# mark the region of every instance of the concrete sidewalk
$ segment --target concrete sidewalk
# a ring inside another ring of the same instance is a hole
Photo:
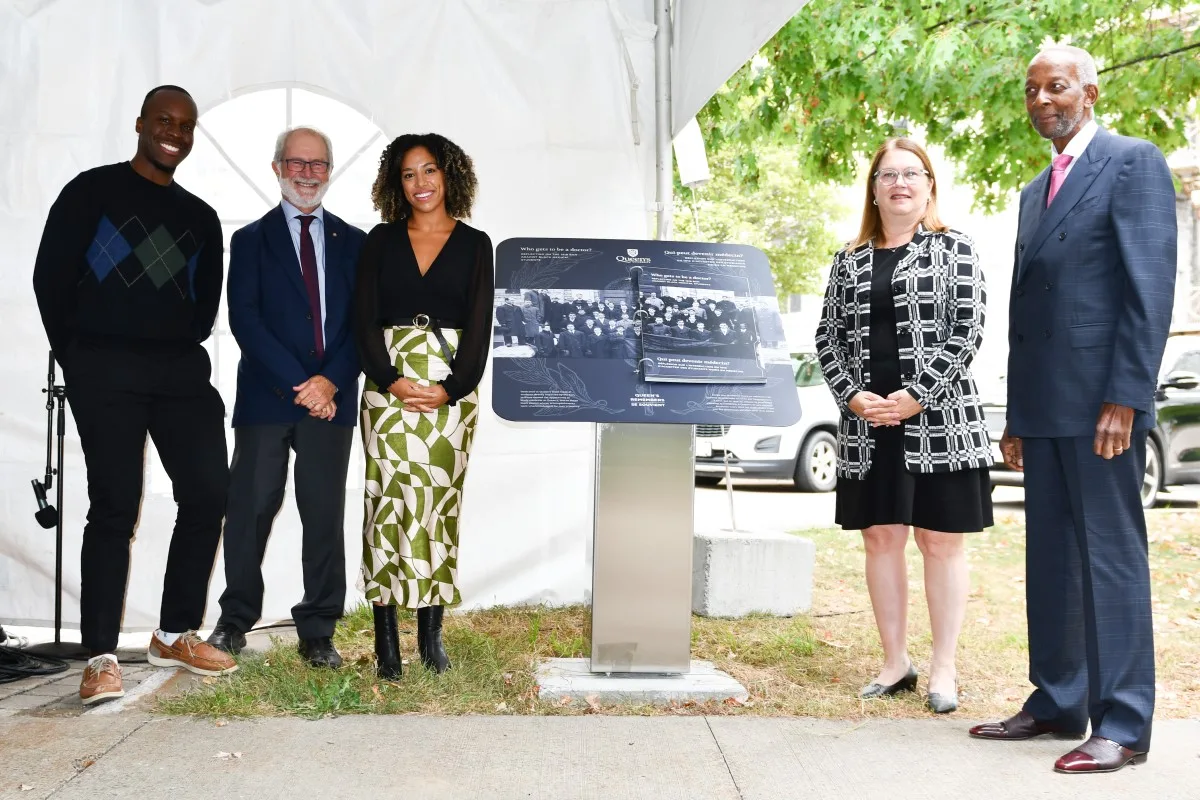
[[[1049,738],[1015,743],[980,742],[966,736],[967,719],[851,722],[749,717],[486,717],[352,716],[314,721],[286,718],[227,722],[159,717],[133,711],[110,716],[63,718],[16,715],[0,721],[0,798],[171,798],[175,800],[226,798],[496,798],[693,800],[699,798],[883,800],[1002,797],[1105,800],[1195,800],[1200,797],[1200,720],[1158,722],[1149,763],[1108,776],[1061,776],[1051,772],[1054,759],[1074,744]]]

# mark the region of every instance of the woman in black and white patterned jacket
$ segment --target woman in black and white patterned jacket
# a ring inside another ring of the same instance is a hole
[[[928,706],[941,714],[958,708],[955,653],[965,611],[969,580],[962,535],[992,526],[990,483],[991,448],[970,365],[982,341],[986,299],[985,284],[971,238],[946,227],[938,216],[933,168],[922,146],[906,138],[894,138],[881,145],[870,166],[861,230],[856,240],[835,257],[815,341],[826,380],[842,412],[838,438],[836,521],[845,529],[863,531],[868,588],[885,655],[885,664],[874,680],[860,691],[863,698],[916,690],[918,673],[907,652],[907,573],[904,554],[910,525],[924,558],[925,585],[934,639],[928,686]]]

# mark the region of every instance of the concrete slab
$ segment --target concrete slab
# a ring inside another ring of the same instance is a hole
[[[130,715],[93,720],[79,717],[62,719],[22,716],[0,719],[0,799],[41,800],[48,797],[83,771],[92,768],[106,753],[149,719],[146,715]],[[27,791],[21,786],[31,786]]]
[[[753,613],[765,613],[778,616],[793,616],[811,609],[815,547],[812,541],[779,531],[753,530],[704,530],[695,532],[693,541],[692,609],[695,614],[712,617],[737,618]]]
[[[692,660],[690,673],[684,675],[606,674],[590,672],[589,659],[571,658],[567,659],[549,659],[542,662],[536,673],[540,699],[553,701],[568,697],[581,704],[589,697],[594,697],[600,704],[667,704],[673,701],[684,702],[722,701],[731,697],[746,701],[749,695],[746,688],[729,675],[716,669],[711,662]]]
[[[562,800],[648,798],[659,800],[735,800],[739,797],[704,718],[574,717],[381,717],[355,716],[309,722],[296,719],[235,720],[220,728],[210,721],[159,718],[145,726],[55,795],[55,800],[146,797],[294,800],[298,797],[363,798],[384,797]]]
[[[1066,776],[1052,772],[1053,762],[1079,742],[1042,738],[1021,742],[988,742],[970,738],[966,733],[972,719],[838,721],[736,717],[712,717],[709,722],[744,800],[775,800],[786,797],[823,798],[854,798],[858,800],[928,800],[932,798],[987,797],[1035,797],[1041,800],[1132,800],[1196,800],[1200,795],[1200,721],[1155,721],[1153,747],[1147,764],[1105,776]]]

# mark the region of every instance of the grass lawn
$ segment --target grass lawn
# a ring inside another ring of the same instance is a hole
[[[740,620],[693,618],[692,657],[706,659],[738,678],[751,692],[751,701],[664,707],[602,707],[582,697],[554,705],[537,700],[534,673],[538,658],[587,656],[586,607],[499,609],[446,616],[445,640],[455,668],[441,677],[423,670],[415,654],[415,616],[401,614],[402,656],[413,661],[397,683],[381,681],[375,676],[370,609],[352,612],[339,626],[335,642],[348,664],[339,672],[307,668],[291,645],[278,644],[267,655],[241,658],[241,670],[227,678],[208,678],[186,691],[158,699],[160,712],[225,717],[289,714],[314,717],[332,713],[517,714],[716,714],[800,715],[842,719],[926,716],[923,702],[931,642],[918,551],[910,541],[910,651],[922,674],[919,692],[895,699],[861,702],[856,691],[874,676],[882,659],[862,572],[861,537],[832,529],[797,531],[817,546],[813,610],[807,615],[791,619],[756,617]],[[1014,712],[1028,692],[1024,588],[1024,530],[1019,518],[1007,517],[986,533],[967,536],[973,585],[959,652],[960,717],[981,720]],[[1149,514],[1158,674],[1157,717],[1200,717],[1200,511],[1157,510]]]

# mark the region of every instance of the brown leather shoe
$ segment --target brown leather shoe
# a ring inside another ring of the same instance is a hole
[[[178,637],[173,645],[167,645],[158,638],[156,634],[152,636],[148,651],[148,660],[150,664],[163,667],[182,667],[196,674],[211,676],[227,674],[237,670],[238,666],[234,659],[226,653],[201,640],[195,631],[188,631]]]
[[[79,692],[82,703],[86,706],[99,702],[124,696],[123,686],[120,668],[116,662],[108,658],[102,658],[86,666],[82,678]]]
[[[1037,721],[1032,715],[1022,709],[1015,715],[1003,721],[987,723],[975,726],[969,729],[971,737],[996,740],[1024,740],[1047,734],[1065,738],[1083,738],[1084,732],[1076,732],[1064,730],[1058,727]]]
[[[1058,759],[1054,767],[1056,772],[1068,774],[1094,774],[1115,772],[1130,764],[1136,765],[1144,763],[1148,757],[1147,753],[1132,750],[1105,738],[1093,736],[1081,745]]]

